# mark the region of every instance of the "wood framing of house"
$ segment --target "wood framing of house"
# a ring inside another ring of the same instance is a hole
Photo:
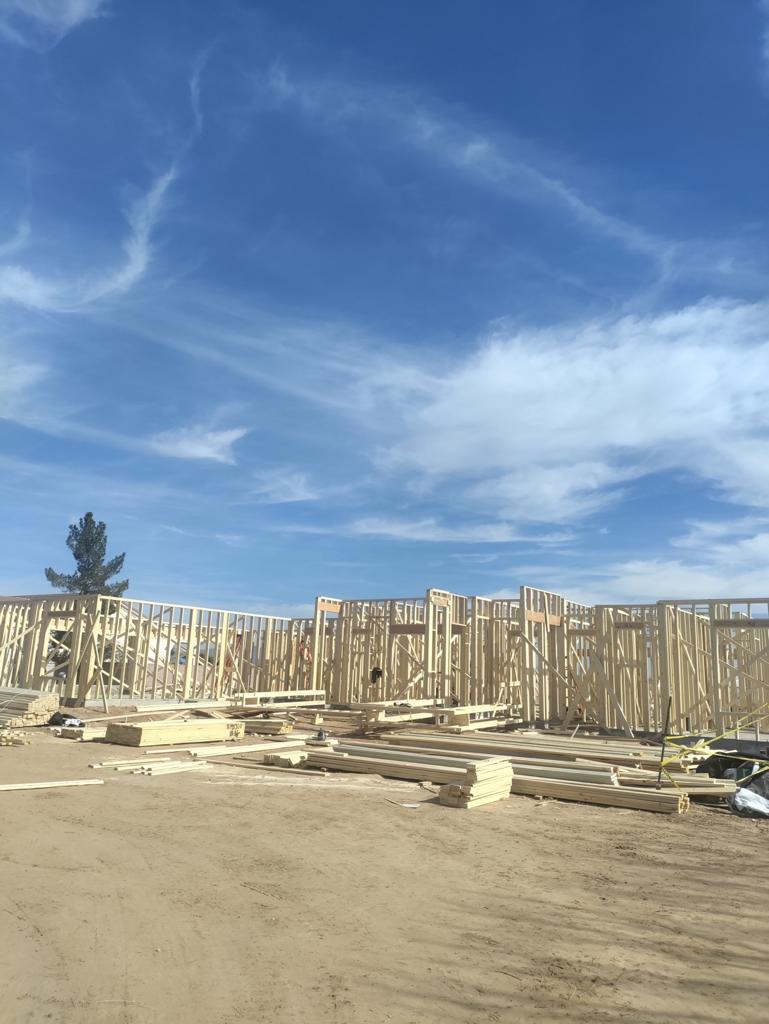
[[[640,604],[586,606],[549,591],[523,586],[517,598],[494,599],[460,595],[432,588],[420,597],[352,600],[318,596],[312,619],[298,619],[99,596],[35,596],[0,598],[0,684],[57,692],[62,700],[76,703],[100,698],[105,702],[248,699],[269,703],[271,696],[325,694],[331,704],[386,707],[387,702],[412,704],[400,714],[435,718],[424,706],[483,708],[479,717],[516,716],[522,722],[573,725],[586,720],[610,730],[658,732],[664,728],[668,699],[672,698],[671,733],[723,731],[769,711],[769,598],[685,600]]]
[[[308,624],[303,620],[152,602],[89,595],[72,596],[0,598],[0,681],[4,684],[59,692],[63,701],[81,702],[96,696],[108,701],[153,700],[210,700],[261,692],[307,690],[310,671]]]

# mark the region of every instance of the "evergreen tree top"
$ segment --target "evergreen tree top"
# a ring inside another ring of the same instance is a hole
[[[125,580],[108,583],[109,579],[122,571],[125,552],[105,562],[107,543],[106,523],[97,522],[91,512],[87,512],[77,523],[70,525],[66,542],[76,561],[76,571],[71,574],[58,573],[50,567],[45,570],[45,576],[53,587],[70,593],[87,594],[99,594],[117,597],[123,596],[130,582]]]

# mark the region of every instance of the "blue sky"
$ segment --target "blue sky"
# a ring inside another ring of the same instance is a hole
[[[88,510],[108,523],[111,552],[125,551],[131,596],[289,614],[307,608],[316,593],[353,597],[419,594],[432,585],[464,593],[509,594],[525,582],[594,602],[769,593],[769,3],[746,0],[539,0],[368,4],[328,1],[0,0],[0,593],[46,593],[45,565],[68,571],[67,524]]]

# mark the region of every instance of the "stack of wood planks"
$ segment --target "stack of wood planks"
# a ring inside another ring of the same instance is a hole
[[[48,693],[37,690],[24,689],[12,687],[2,687],[0,691],[0,726],[6,726],[14,728],[28,726],[45,725],[59,708],[59,695],[55,693]]]
[[[258,717],[245,722],[245,733],[250,734],[273,735],[282,735],[292,732],[294,727],[293,722],[285,718],[273,717],[269,718],[263,717]]]
[[[287,751],[284,753],[267,753],[264,758],[264,764],[289,768],[299,767],[308,760],[308,752],[296,750],[294,751]]]
[[[178,745],[199,742],[218,742],[243,738],[245,725],[242,721],[209,719],[190,721],[161,721],[133,723],[109,723],[105,738],[106,742],[123,745],[141,747],[168,744]]]
[[[428,752],[417,754],[398,751],[385,745],[372,743],[368,744],[348,744],[338,743],[333,750],[308,747],[307,766],[367,774],[414,781],[438,783],[465,782],[468,768],[488,759],[481,757],[465,757],[458,755],[453,757],[437,756]]]
[[[414,730],[383,737],[389,745],[411,757],[429,753],[447,756],[502,756],[508,760],[514,772],[510,792],[521,794],[670,813],[681,813],[689,807],[689,799],[723,799],[735,790],[734,782],[709,778],[691,771],[701,755],[680,751],[664,769],[658,788],[661,747],[629,740],[571,738],[530,733],[508,733],[491,736],[450,736]]]
[[[0,730],[0,746],[12,746],[29,745],[31,741],[24,733],[8,728],[4,728]]]
[[[513,777],[513,768],[505,758],[488,758],[467,767],[465,778],[462,782],[444,784],[439,790],[439,802],[444,805],[467,809],[507,798],[510,794]]]
[[[68,726],[54,727],[53,730],[54,735],[67,739],[76,740],[83,742],[90,742],[106,739],[107,726],[90,726],[86,725],[81,727]]]
[[[292,711],[292,715],[302,726],[330,731],[334,733],[350,733],[362,731],[364,725],[365,715],[362,710],[340,709],[312,709],[308,709]]]

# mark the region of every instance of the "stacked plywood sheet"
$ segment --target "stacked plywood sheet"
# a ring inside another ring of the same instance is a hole
[[[59,709],[59,696],[55,693],[47,693],[36,690],[2,687],[0,691],[0,726],[17,727],[41,725],[47,724],[53,713]]]
[[[468,766],[463,782],[443,784],[439,792],[439,802],[444,805],[467,809],[507,798],[510,794],[513,777],[513,767],[501,759],[487,759]]]
[[[245,725],[242,721],[212,719],[212,720],[178,721],[157,721],[126,724],[110,723],[107,728],[105,742],[138,747],[185,744],[200,742],[218,742],[243,738]]]

